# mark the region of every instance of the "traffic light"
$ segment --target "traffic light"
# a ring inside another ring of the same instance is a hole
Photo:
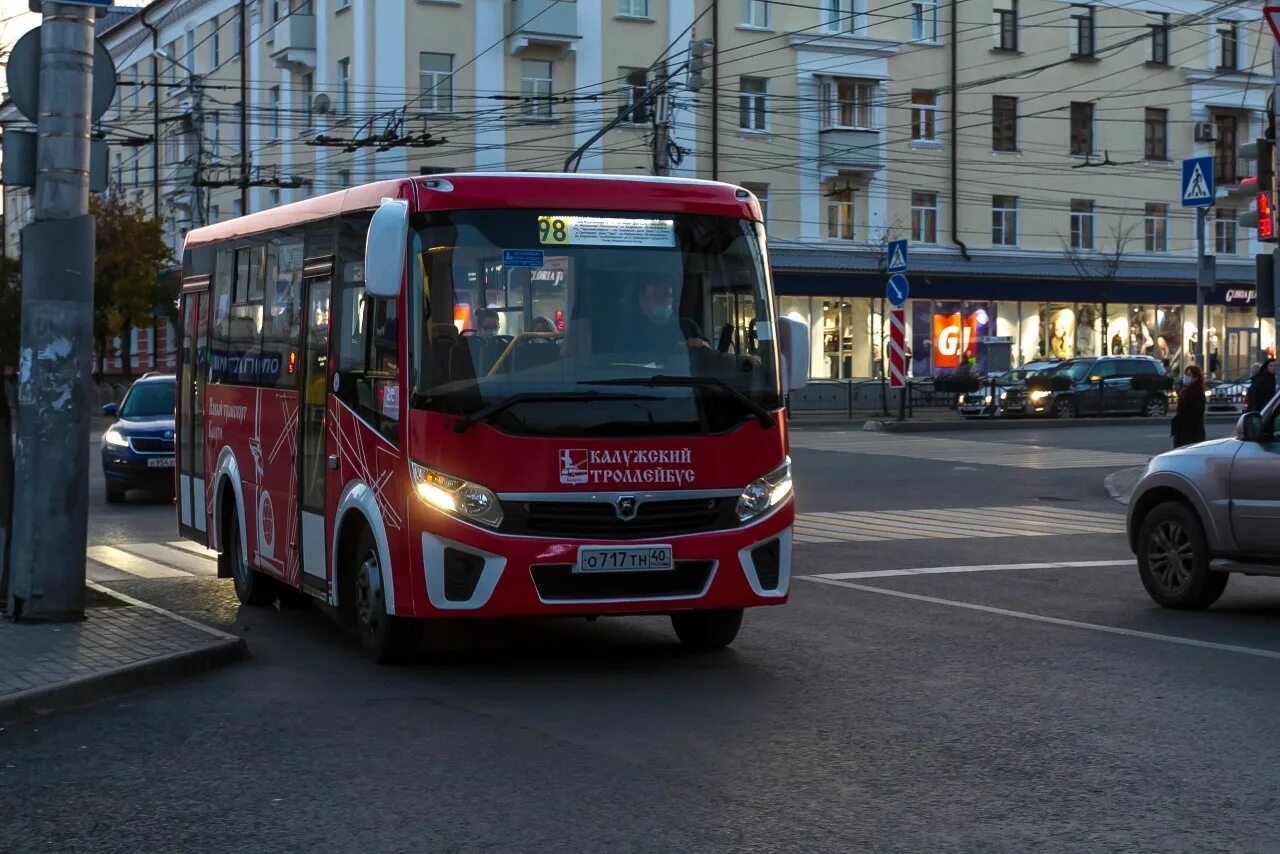
[[[688,81],[687,85],[688,91],[695,92],[700,91],[706,84],[706,80],[703,74],[710,64],[714,43],[711,38],[690,40],[689,47]]]
[[[1239,199],[1245,204],[1252,202],[1256,207],[1239,215],[1237,222],[1241,227],[1257,229],[1257,239],[1261,242],[1278,242],[1280,232],[1277,228],[1275,165],[1275,140],[1263,138],[1239,147],[1238,154],[1240,159],[1257,161],[1257,177],[1243,178],[1234,191],[1229,194],[1229,198]]]

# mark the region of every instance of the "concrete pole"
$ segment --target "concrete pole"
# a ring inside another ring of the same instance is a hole
[[[41,44],[35,221],[24,230],[22,318],[18,379],[18,404],[12,580],[8,613],[15,620],[74,620],[84,618],[87,527],[94,251],[94,218],[89,215],[90,119],[94,40],[93,8],[45,0]]]

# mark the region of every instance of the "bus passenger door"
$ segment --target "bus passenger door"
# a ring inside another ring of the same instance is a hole
[[[179,450],[178,459],[177,497],[180,534],[207,546],[205,487],[205,389],[207,374],[209,292],[206,280],[202,289],[182,292],[180,309],[181,341],[179,349],[178,391],[176,433]]]
[[[299,425],[299,465],[298,478],[301,518],[301,587],[327,598],[329,593],[325,509],[327,464],[325,426],[329,368],[329,330],[331,275],[322,275],[304,279],[304,336],[302,352],[302,380]]]

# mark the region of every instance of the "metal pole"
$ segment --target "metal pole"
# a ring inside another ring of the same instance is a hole
[[[1207,213],[1207,207],[1202,206],[1197,208],[1196,226],[1197,230],[1198,264],[1197,268],[1198,272],[1196,284],[1196,316],[1197,340],[1193,357],[1194,363],[1204,369],[1208,368],[1204,357],[1206,341],[1204,324],[1205,308],[1205,297],[1207,258],[1205,233]]]
[[[246,0],[240,0],[239,5],[238,19],[240,54],[239,58],[240,72],[240,103],[239,107],[240,139],[240,186],[241,214],[249,214],[249,164],[247,94],[247,41]]]
[[[712,59],[711,68],[712,72],[711,89],[711,142],[712,180],[719,180],[719,69],[718,65],[719,35],[719,0],[711,0],[712,24]]]
[[[19,356],[19,413],[17,433],[12,581],[8,612],[12,619],[73,620],[84,618],[89,466],[89,369],[91,360],[94,259],[94,218],[89,215],[90,117],[94,45],[93,8],[45,0],[41,44],[35,221],[24,230],[24,255],[21,340]]]

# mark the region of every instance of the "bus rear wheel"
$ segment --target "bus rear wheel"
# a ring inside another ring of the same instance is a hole
[[[671,614],[671,621],[676,634],[683,646],[692,651],[704,652],[724,649],[732,643],[738,634],[742,621],[743,609],[726,609],[724,610],[696,610],[675,612]]]
[[[361,531],[352,555],[354,561],[353,608],[354,623],[365,652],[375,662],[381,664],[401,663],[412,658],[419,648],[422,640],[422,626],[419,620],[396,617],[387,613],[381,563],[372,533],[365,526]]]

